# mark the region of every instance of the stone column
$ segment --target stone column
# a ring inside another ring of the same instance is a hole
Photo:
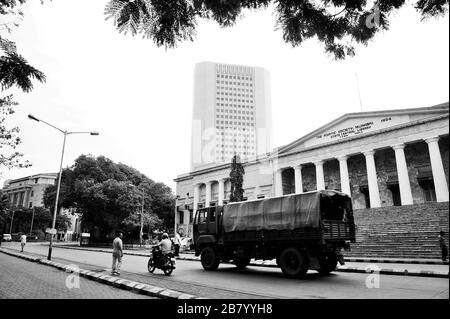
[[[351,191],[349,178],[348,167],[347,162],[348,156],[341,156],[337,158],[339,162],[340,172],[341,191],[346,194],[350,195],[351,197]]]
[[[194,185],[193,202],[193,207],[194,215],[198,208],[199,199],[200,195],[200,184],[196,184]]]
[[[395,156],[397,169],[397,172],[399,183],[401,202],[402,205],[413,205],[413,199],[411,189],[408,172],[406,160],[404,152],[405,144],[400,144],[392,146],[395,152]]]
[[[316,170],[316,182],[317,186],[316,189],[319,190],[325,190],[325,182],[323,168],[323,161],[316,161],[318,162],[314,162]]]
[[[275,196],[281,196],[283,195],[282,178],[282,173],[283,169],[278,169],[275,174]]]
[[[294,167],[295,175],[295,193],[298,194],[303,193],[303,189],[302,172],[301,173],[302,166],[300,165]]]
[[[212,181],[209,181],[204,184],[206,184],[205,199],[205,207],[209,207],[210,206],[211,198],[212,198],[211,195],[212,188],[211,190],[212,185]]]
[[[367,172],[368,182],[369,191],[370,203],[371,208],[381,207],[381,204],[379,192],[376,169],[374,156],[375,152],[374,150],[370,150],[363,153],[365,155]]]
[[[225,180],[224,178],[217,181],[219,182],[218,191],[218,205],[223,205],[223,203],[225,196]]]
[[[436,194],[436,198],[438,202],[442,202],[449,201],[449,193],[448,186],[446,180],[445,173],[438,143],[439,137],[434,137],[425,140],[428,144],[430,160],[432,169],[433,178],[435,189]]]

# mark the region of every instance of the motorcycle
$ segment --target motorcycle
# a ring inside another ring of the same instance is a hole
[[[168,276],[172,273],[175,268],[175,258],[173,253],[171,252],[167,254],[162,254],[158,246],[156,246],[152,248],[152,252],[150,256],[150,258],[148,262],[148,272],[153,273],[156,268],[161,269],[164,273],[167,277]]]

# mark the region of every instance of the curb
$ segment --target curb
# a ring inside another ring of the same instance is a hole
[[[405,259],[407,260],[401,259],[393,259],[371,258],[362,258],[352,257],[348,257],[343,259],[346,261],[351,262],[359,262],[380,263],[386,263],[407,264],[417,264],[438,265],[449,265],[448,261],[442,262],[444,261],[432,260],[423,260]]]
[[[449,278],[449,272],[429,271],[422,270],[414,271],[410,271],[406,269],[390,269],[382,268],[378,270],[380,274],[406,276],[426,277],[445,278]],[[334,271],[339,272],[368,273],[373,273],[376,271],[363,267],[340,266]],[[352,262],[384,263],[394,263],[392,260],[376,259],[345,258],[345,261]],[[278,265],[270,264],[266,261],[250,262],[251,266],[263,267],[278,268]],[[111,251],[102,249],[93,249],[76,247],[56,246],[60,248],[86,250],[100,252],[111,253]],[[134,252],[124,252],[125,255],[143,256],[147,258],[150,254]],[[199,261],[199,257],[177,257],[178,260]],[[443,264],[436,261],[431,261],[427,264]],[[412,262],[412,264],[422,264],[424,263]],[[410,263],[409,261],[407,262],[397,262],[400,263]]]
[[[0,248],[0,252],[12,256],[49,266],[62,270],[68,273],[77,273],[79,276],[118,288],[135,292],[141,294],[166,299],[205,299],[193,295],[146,284],[112,276],[98,273],[78,268],[36,257],[29,256],[18,253],[12,252],[3,248]]]

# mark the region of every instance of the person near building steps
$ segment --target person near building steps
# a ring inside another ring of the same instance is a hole
[[[112,255],[113,259],[112,264],[112,270],[111,274],[114,275],[120,275],[120,270],[122,262],[123,252],[123,245],[122,241],[123,235],[121,232],[118,232],[116,237],[113,241],[113,248]]]
[[[444,231],[440,231],[439,238],[439,242],[441,250],[442,257],[442,261],[446,261],[447,257],[448,251],[445,241],[444,235],[445,235]]]

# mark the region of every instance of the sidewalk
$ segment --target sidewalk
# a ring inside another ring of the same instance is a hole
[[[167,299],[203,299],[203,298],[177,291],[154,286],[139,282],[130,280],[83,269],[73,267],[73,265],[68,265],[45,259],[40,256],[34,254],[17,252],[11,250],[5,247],[0,247],[0,252],[5,254],[41,264],[50,266],[69,273],[77,273],[79,276],[118,288],[126,290],[131,290],[136,293],[149,296]]]
[[[415,276],[424,277],[449,278],[449,270],[448,261],[444,265],[442,261],[430,260],[398,259],[390,259],[384,258],[380,259],[368,258],[345,258],[346,264],[342,266],[338,264],[337,272],[371,273],[376,272],[387,275]],[[104,248],[82,247],[74,245],[69,245],[54,245],[54,247],[69,249],[74,249],[96,251],[100,252],[111,253],[112,249],[108,248]],[[128,255],[143,256],[148,257],[150,254],[149,249],[135,249],[131,250],[124,250],[124,254]],[[256,260],[252,260],[250,266],[267,267],[278,267],[274,260],[268,261]],[[200,261],[199,257],[194,256],[193,252],[180,252],[179,260],[183,260]]]

